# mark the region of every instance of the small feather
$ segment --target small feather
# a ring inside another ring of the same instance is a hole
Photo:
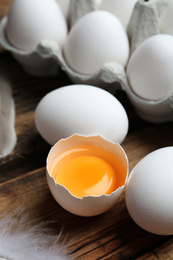
[[[64,246],[60,245],[59,242],[61,235],[61,231],[57,236],[45,234],[45,229],[43,223],[35,226],[29,229],[26,224],[27,219],[26,217],[22,217],[11,215],[7,215],[9,216],[3,217],[0,221],[0,259],[7,260],[65,260],[70,259],[64,254],[65,250]]]
[[[0,75],[0,158],[4,157],[11,153],[15,146],[16,142],[16,134],[14,125],[15,119],[15,112],[14,99],[13,99],[11,87],[8,81]]]

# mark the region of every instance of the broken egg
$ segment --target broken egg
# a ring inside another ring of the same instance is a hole
[[[135,222],[142,228],[149,232],[160,235],[173,235],[173,205],[172,201],[173,195],[173,166],[172,162],[173,154],[173,147],[167,147],[161,148],[152,152],[146,156],[135,166],[130,174],[126,187],[126,204],[130,215]]]
[[[74,24],[69,33],[65,42],[64,47],[64,57],[67,63],[71,69],[78,73],[86,75],[91,74],[98,73],[99,71],[105,63],[114,62],[118,63],[125,67],[129,56],[129,43],[127,35],[121,23],[115,16],[108,12],[104,11],[94,11],[90,12],[82,17]]]
[[[34,50],[39,43],[44,39],[52,39],[56,41],[58,45],[62,47],[66,38],[67,34],[67,25],[65,19],[61,10],[58,4],[55,0],[32,0],[28,1],[26,0],[14,0],[11,6],[8,16],[6,27],[6,35],[9,42],[15,47],[21,50],[29,51]]]
[[[89,135],[95,135],[99,134],[105,138],[114,142],[121,143],[127,135],[128,129],[128,118],[125,109],[117,99],[113,95],[106,91],[97,87],[82,84],[80,85],[70,85],[59,88],[47,94],[39,103],[36,108],[35,115],[35,123],[38,131],[43,138],[53,146],[59,139],[66,138],[74,134]]]
[[[93,136],[87,137],[78,135],[74,135],[66,139],[62,139],[53,146],[50,151],[47,158],[47,180],[51,192],[56,201],[65,209],[71,213],[81,216],[94,216],[105,212],[113,206],[123,192],[128,176],[128,159],[123,149],[119,144],[115,144],[99,136]]]

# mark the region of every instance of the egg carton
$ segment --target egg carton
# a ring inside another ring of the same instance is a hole
[[[21,63],[23,67],[29,74],[38,76],[51,75],[57,75],[59,68],[63,69],[72,82],[78,84],[88,84],[100,87],[114,93],[118,89],[125,91],[129,99],[135,108],[138,115],[147,121],[156,122],[164,122],[173,120],[173,96],[157,101],[147,100],[140,97],[135,94],[130,87],[127,79],[126,72],[122,65],[114,62],[104,64],[98,73],[91,75],[83,75],[73,71],[68,65],[65,60],[62,51],[56,42],[52,40],[44,39],[40,42],[34,51],[28,52],[19,50],[10,45],[7,40],[5,34],[5,29],[8,17],[7,16],[2,19],[0,26],[0,42],[4,49],[10,51],[15,58]],[[127,29],[127,33],[130,41],[130,54],[132,54],[137,47],[146,39],[152,36],[160,33],[159,28],[159,19],[163,11],[168,4],[170,0],[138,0],[135,6]],[[75,24],[78,19],[89,12],[94,11],[96,8],[94,0],[73,0],[70,4],[70,13],[69,22],[71,27]]]
[[[22,66],[27,73],[33,76],[41,76],[52,75],[56,75],[59,68],[59,64],[57,64],[57,61],[51,57],[48,51],[46,52],[48,53],[45,52],[44,41],[39,44],[38,45],[35,50],[31,51],[26,51],[20,50],[11,45],[8,41],[5,34],[5,30],[8,18],[6,15],[1,21],[0,26],[0,43],[4,49],[10,52],[14,57]],[[44,55],[41,54],[44,53]]]
[[[26,51],[18,49],[11,45],[7,40],[5,31],[8,19],[8,14],[0,20],[0,44],[3,48],[11,53],[14,57],[22,66],[25,71],[29,74],[33,76],[46,76],[57,75],[60,66],[63,66],[65,62],[63,58],[62,52],[60,48],[56,42],[52,40],[43,39],[36,47],[33,51]],[[71,9],[70,13],[72,14],[69,18],[70,28],[75,23],[77,19],[86,13],[90,12],[96,9],[96,6],[94,0],[80,1],[79,5],[77,0],[72,1],[70,8]]]

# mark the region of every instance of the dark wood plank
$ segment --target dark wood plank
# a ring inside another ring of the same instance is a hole
[[[1,212],[6,213],[12,212],[18,208],[23,209],[23,213],[28,215],[30,222],[37,224],[44,221],[48,221],[47,225],[54,234],[64,228],[62,239],[66,239],[67,242],[71,244],[69,247],[69,252],[72,251],[71,255],[77,259],[107,259],[110,257],[114,257],[111,259],[134,259],[144,253],[148,252],[152,248],[162,246],[162,251],[167,249],[165,248],[173,242],[173,238],[170,236],[157,236],[144,231],[133,222],[129,216],[124,203],[124,194],[120,199],[118,203],[111,209],[107,212],[97,217],[83,218],[73,215],[67,212],[58,205],[50,193],[45,176],[45,167],[28,173],[23,176],[10,180],[5,183],[0,184],[0,206]]]

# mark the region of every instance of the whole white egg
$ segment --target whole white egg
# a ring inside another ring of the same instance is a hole
[[[43,39],[51,39],[56,40],[60,47],[62,47],[66,38],[67,34],[67,25],[65,19],[61,10],[58,4],[55,0],[14,0],[11,7],[8,15],[8,19],[6,29],[6,35],[9,42],[15,47],[19,49],[28,51],[30,50],[34,50],[38,43]]]
[[[157,101],[169,97],[173,92],[173,75],[172,71],[173,65],[173,36],[161,34],[150,37],[146,40],[135,50],[130,58],[127,68],[127,74],[128,80],[132,90],[139,96],[144,99]]]
[[[128,118],[125,110],[119,101],[110,93],[102,89],[88,85],[69,85],[55,90],[49,93],[41,100],[37,106],[35,114],[35,121],[37,129],[40,134],[49,144],[54,145],[59,139],[66,138],[74,134],[89,135],[100,135],[109,140],[114,142],[121,143],[124,139],[128,130]]]
[[[140,161],[134,168],[131,173],[127,183],[126,190],[126,203],[129,213],[134,221],[141,227],[147,231],[153,233],[161,235],[173,235],[173,200],[172,202],[173,194],[173,147],[169,147],[161,148],[149,154]]]
[[[66,61],[71,68],[73,70],[81,74],[93,74],[98,72],[105,63],[112,62],[116,62],[120,64],[125,67],[129,56],[129,44],[127,35],[121,23],[115,16],[108,12],[104,11],[94,11],[85,15],[76,22],[69,33],[66,41],[64,47],[64,56]]]
[[[102,1],[99,7],[100,9],[105,10],[115,15],[121,22],[125,28],[126,29],[133,11],[135,5],[138,0],[102,0]]]

